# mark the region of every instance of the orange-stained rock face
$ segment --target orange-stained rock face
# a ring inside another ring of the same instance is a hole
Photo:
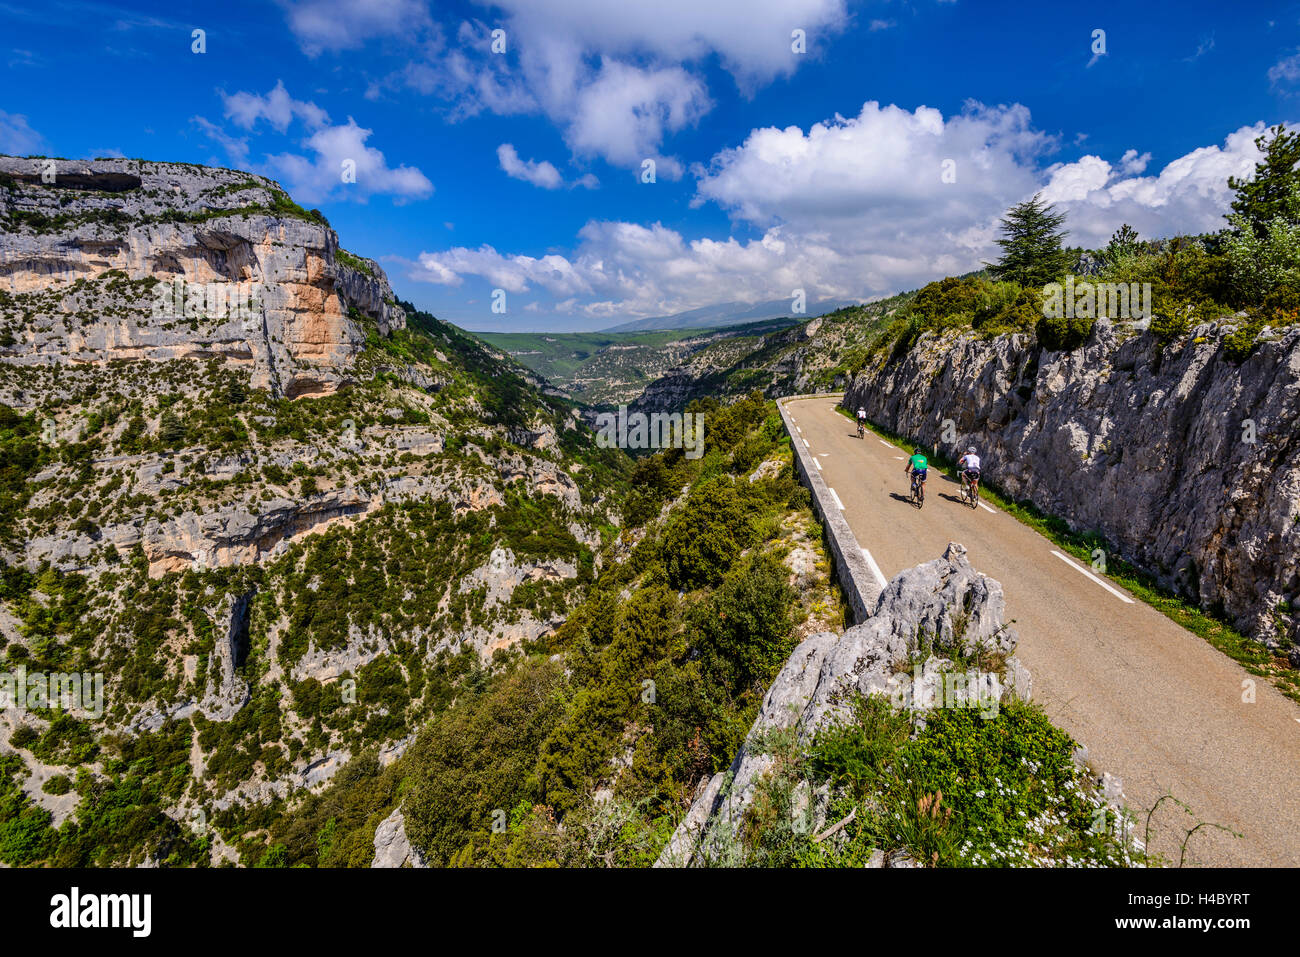
[[[0,290],[17,295],[65,290],[76,298],[75,308],[62,307],[47,316],[24,306],[21,316],[32,316],[14,336],[17,362],[159,361],[220,358],[253,363],[252,386],[280,394],[319,395],[336,391],[347,379],[352,362],[365,343],[364,322],[373,322],[382,335],[405,324],[383,271],[372,263],[371,275],[336,262],[337,237],[324,223],[264,212],[212,216],[212,203],[227,201],[231,210],[272,204],[273,183],[230,171],[210,171],[201,176],[176,165],[147,164],[139,174],[143,187],[110,195],[78,194],[72,202],[44,187],[27,183],[8,189],[6,202],[17,209],[71,220],[52,231],[23,230],[0,235]],[[198,329],[170,314],[159,316],[148,282],[177,280],[202,284],[256,284],[263,292],[253,318],[242,322],[223,322],[219,316],[200,315]],[[235,184],[240,176],[256,185],[229,196],[213,197],[214,178],[220,186],[224,177]],[[22,176],[26,161],[0,156],[0,173]],[[95,161],[87,174],[110,173],[135,161]],[[127,215],[126,223],[108,226],[93,217],[106,210]],[[119,273],[132,281],[114,293],[109,291]],[[86,314],[74,325],[68,314]]]

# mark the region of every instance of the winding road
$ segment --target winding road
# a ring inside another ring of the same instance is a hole
[[[1239,665],[1014,518],[985,503],[975,510],[960,504],[958,484],[932,468],[923,510],[908,504],[904,451],[869,431],[859,440],[853,423],[836,411],[835,396],[788,400],[785,405],[796,426],[795,440],[805,443],[881,582],[906,568],[941,556],[949,540],[964,544],[974,568],[1001,582],[1019,640],[1017,655],[1032,673],[1032,695],[1056,724],[1088,747],[1090,764],[1120,777],[1141,838],[1148,810],[1166,793],[1191,808],[1191,815],[1167,799],[1153,817],[1152,849],[1177,865],[1185,834],[1201,820],[1239,832],[1240,838],[1213,827],[1200,828],[1187,843],[1188,863],[1225,866],[1300,866],[1300,706]],[[1244,702],[1246,682],[1253,682],[1254,703]]]

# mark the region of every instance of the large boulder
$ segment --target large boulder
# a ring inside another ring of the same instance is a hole
[[[738,828],[763,778],[776,760],[760,746],[776,730],[795,728],[800,744],[807,744],[820,731],[849,716],[854,695],[882,694],[901,704],[920,704],[919,695],[932,696],[935,676],[943,672],[945,660],[955,656],[968,657],[979,647],[994,656],[1009,658],[1016,645],[1016,635],[1005,621],[1005,604],[1001,584],[972,569],[963,546],[951,542],[942,557],[901,572],[881,593],[868,620],[837,635],[826,631],[807,638],[796,648],[766,693],[758,715],[729,770],[714,776],[699,788],[693,804],[656,862],[656,866],[687,866],[704,863],[739,863]],[[1014,679],[1005,683],[1000,675],[979,675],[974,687],[992,688],[997,696],[1026,689],[1029,677],[1012,658]],[[912,688],[911,661],[919,662],[918,673],[925,690]]]

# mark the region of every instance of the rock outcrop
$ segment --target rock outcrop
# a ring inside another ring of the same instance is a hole
[[[296,208],[273,181],[244,172],[138,160],[53,161],[0,156],[0,290],[12,295],[45,293],[54,284],[60,290],[44,311],[22,310],[40,321],[5,328],[0,354],[11,364],[105,364],[117,359],[217,358],[251,368],[251,386],[289,397],[330,393],[348,382],[349,363],[365,343],[365,332],[355,316],[373,320],[382,334],[406,324],[384,274],[368,260],[340,256],[337,236],[322,218]],[[176,279],[248,295],[252,314],[230,317],[225,308],[158,308],[160,284]],[[103,282],[118,276],[149,286]],[[76,202],[68,203],[69,187],[76,191]]]
[[[913,688],[910,662],[919,662],[923,682],[930,686],[952,655],[971,656],[978,650],[1012,662],[1004,674],[981,674],[967,691],[974,696],[992,690],[997,701],[1006,693],[1028,698],[1028,673],[1011,658],[1017,637],[1006,623],[1001,584],[973,570],[961,545],[952,543],[941,558],[902,572],[882,591],[869,620],[838,634],[822,631],[799,644],[767,692],[758,715],[730,769],[701,784],[690,809],[659,857],[656,866],[687,866],[704,863],[735,863],[738,830],[763,776],[774,766],[775,758],[761,747],[762,740],[774,731],[795,728],[801,743],[810,742],[817,733],[849,715],[853,696],[883,694],[905,707],[920,702],[929,689]]]
[[[973,335],[924,336],[904,358],[854,377],[843,404],[864,407],[875,422],[955,458],[971,443],[980,450],[986,477],[998,488],[1068,522],[1074,530],[1099,532],[1122,557],[1205,609],[1222,608],[1238,628],[1284,651],[1300,637],[1300,338],[1300,328],[1271,336],[1267,329],[1253,354],[1238,365],[1225,357],[1224,340],[1232,326],[1202,325],[1183,342],[1164,346],[1151,333],[1125,337],[1108,322],[1098,321],[1085,345],[1071,352],[1049,352],[1022,334],[982,340]]]
[[[428,866],[424,861],[418,850],[412,846],[405,832],[403,815],[401,809],[397,808],[376,827],[374,838],[374,855],[371,868],[399,868],[405,866],[423,868]]]

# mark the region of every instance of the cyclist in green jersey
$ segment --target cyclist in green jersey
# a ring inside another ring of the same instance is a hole
[[[928,467],[928,460],[920,447],[916,447],[913,454],[909,458],[905,466],[905,473],[916,478],[920,485],[920,499],[924,500],[924,485],[927,477]]]

